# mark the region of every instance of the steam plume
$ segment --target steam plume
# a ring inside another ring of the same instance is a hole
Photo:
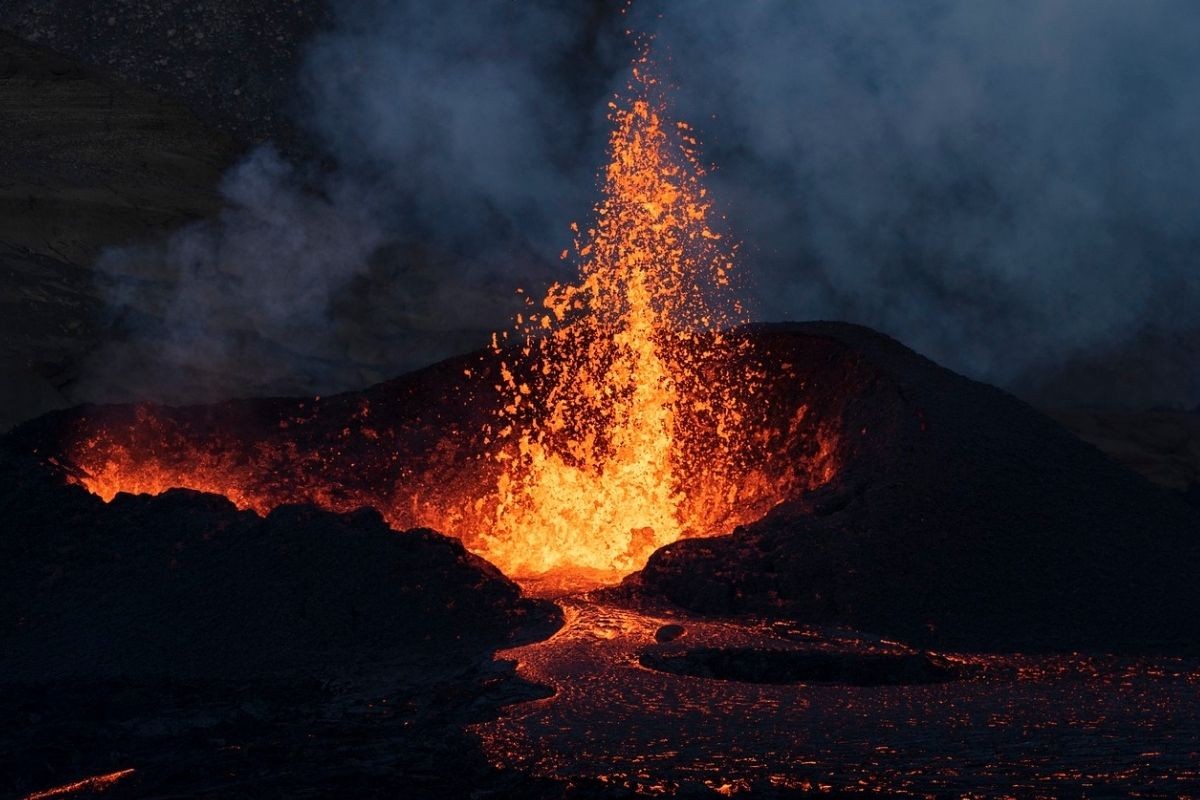
[[[1183,0],[1133,4],[1111,0],[963,4],[929,0],[866,3],[709,0],[636,5],[627,20],[617,4],[564,2],[484,3],[365,0],[343,4],[338,28],[313,41],[301,80],[305,124],[338,168],[332,173],[290,168],[271,152],[256,154],[230,175],[225,189],[235,207],[217,222],[179,233],[166,246],[111,254],[104,267],[126,273],[128,263],[154,261],[178,280],[160,331],[151,338],[206,375],[246,369],[246,342],[293,340],[299,324],[308,338],[298,383],[311,387],[345,386],[418,363],[505,321],[511,288],[547,282],[568,239],[567,222],[586,217],[602,147],[604,102],[625,77],[627,26],[655,32],[660,59],[673,69],[678,116],[695,122],[716,171],[710,181],[755,279],[762,318],[841,318],[876,326],[951,367],[1049,402],[1192,406],[1200,401],[1200,144],[1200,7]],[[122,309],[144,308],[148,289],[124,279],[112,299]],[[346,372],[347,341],[365,339],[373,356]],[[1121,364],[1123,386],[1089,364]],[[203,274],[235,278],[214,289]],[[223,321],[198,337],[196,321]]]

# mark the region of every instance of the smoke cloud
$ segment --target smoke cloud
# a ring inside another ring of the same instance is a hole
[[[657,44],[671,54],[681,112],[702,123],[709,155],[720,167],[713,180],[757,270],[763,316],[850,319],[882,329],[944,364],[1001,385],[1035,389],[1074,359],[1111,358],[1148,335],[1200,334],[1200,47],[1200,7],[1184,2],[1123,3],[1118,0],[1031,0],[1004,4],[939,2],[791,3],[784,1],[744,3],[704,2],[664,7]],[[1085,387],[1093,396],[1060,387],[1064,400],[1105,403],[1105,389],[1135,393],[1134,402],[1197,403],[1200,395],[1200,352],[1177,348],[1158,357],[1179,360],[1174,385]]]
[[[201,398],[268,391],[277,386],[319,389],[324,378],[321,363],[337,360],[337,327],[330,302],[360,271],[383,237],[370,196],[363,196],[355,183],[326,177],[319,192],[309,188],[304,173],[268,147],[256,150],[225,176],[221,189],[226,206],[218,218],[185,227],[163,241],[106,251],[95,266],[103,280],[116,326],[128,335],[103,347],[94,360],[91,391],[120,399],[125,393],[181,402]]]
[[[947,3],[940,0],[793,3],[786,0],[636,4],[627,18],[609,3],[361,0],[342,4],[338,28],[313,41],[300,81],[302,120],[336,166],[332,171],[292,167],[268,150],[253,155],[226,180],[231,209],[220,220],[178,233],[166,245],[114,253],[102,265],[111,273],[129,272],[129,263],[154,262],[178,279],[157,339],[173,349],[169,359],[212,374],[268,360],[246,342],[279,342],[306,355],[300,385],[344,387],[429,359],[505,322],[513,287],[536,287],[563,273],[556,256],[568,243],[567,222],[587,216],[605,141],[604,105],[623,81],[630,50],[625,27],[654,32],[679,115],[698,127],[714,171],[710,183],[752,274],[761,319],[841,318],[877,327],[947,366],[1046,402],[1194,406],[1200,398],[1200,51],[1200,7],[1185,0],[1133,4],[1114,0],[1024,0],[1002,4]],[[145,287],[125,280],[115,305],[127,309],[146,306]]]
[[[518,305],[517,288],[533,289],[570,274],[557,256],[570,242],[569,224],[590,208],[605,135],[602,97],[627,45],[604,26],[613,23],[600,4],[542,2],[485,4],[461,0],[439,3],[361,1],[339,4],[336,27],[308,43],[304,68],[297,77],[296,120],[320,151],[282,156],[270,147],[253,152],[227,176],[222,189],[228,208],[218,219],[180,230],[166,240],[112,250],[98,263],[119,335],[96,355],[87,388],[94,399],[124,399],[132,396],[177,401],[263,393],[326,392],[360,386],[487,343],[491,331],[508,326]]]

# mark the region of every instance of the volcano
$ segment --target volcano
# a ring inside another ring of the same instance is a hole
[[[730,335],[740,356],[764,376],[756,429],[764,447],[750,486],[733,491],[727,527],[662,547],[616,592],[632,598],[651,594],[704,614],[764,614],[846,625],[931,645],[1004,650],[1191,650],[1199,639],[1200,609],[1190,581],[1200,563],[1200,521],[1183,499],[1132,474],[1003,391],[957,376],[869,329],[834,323],[754,325]],[[468,548],[486,552],[487,531],[467,529],[449,509],[470,509],[496,484],[500,461],[482,457],[481,429],[505,397],[487,390],[503,370],[523,370],[507,352],[488,350],[441,363],[367,390],[322,398],[248,400],[193,407],[130,405],[86,407],[52,414],[23,425],[3,439],[6,457],[25,464],[22,481],[9,480],[8,520],[20,531],[24,506],[55,507],[54,494],[91,510],[80,518],[106,520],[130,501],[107,504],[122,492],[157,494],[178,487],[222,495],[240,507],[265,515],[280,507],[307,504],[339,513],[374,508],[397,531],[443,517]],[[596,574],[585,570],[550,580],[543,574],[525,577],[526,586],[543,591],[590,587]],[[171,495],[173,503],[206,508],[212,500]],[[42,502],[21,501],[32,474]],[[44,520],[36,527],[61,529],[60,521]],[[695,480],[706,480],[703,465],[696,465]]]
[[[931,645],[989,649],[1178,649],[1192,646],[1200,619],[1188,582],[1200,559],[1195,510],[1129,475],[1015,399],[939,368],[886,337],[845,324],[750,325],[737,294],[736,250],[713,213],[692,128],[669,117],[667,97],[645,43],[624,93],[610,104],[609,158],[592,222],[575,231],[578,280],[553,284],[484,349],[367,389],[328,397],[244,400],[188,408],[146,404],[80,408],[44,416],[11,432],[3,446],[12,459],[32,459],[45,491],[92,493],[100,503],[182,489],[222,496],[237,509],[271,519],[279,508],[306,505],[341,514],[371,508],[393,530],[436,529],[531,589],[551,593],[608,586],[644,567],[621,588],[624,598],[659,597],[697,613],[772,614],[826,624],[844,624]],[[101,520],[121,504],[94,507]]]
[[[406,783],[417,773],[447,792],[505,785],[514,797],[582,797],[708,784],[719,774],[756,791],[831,785],[1003,788],[1026,781],[1065,788],[1082,773],[1113,787],[1191,785],[1187,743],[1197,741],[1194,658],[1200,617],[1193,579],[1200,560],[1197,514],[1177,494],[1152,486],[1011,396],[945,370],[876,332],[840,323],[759,325],[737,331],[738,353],[763,367],[771,493],[753,485],[737,528],[666,544],[618,586],[580,595],[593,572],[523,578],[525,592],[555,595],[559,603],[530,599],[498,569],[468,550],[487,540],[394,529],[399,514],[488,492],[498,466],[470,447],[482,409],[470,379],[490,380],[508,357],[489,348],[362,391],[323,398],[246,400],[198,407],[102,406],[60,411],[22,425],[1,441],[0,642],[8,681],[25,687],[6,706],[34,709],[79,750],[107,730],[126,760],[50,761],[47,774],[10,764],[25,786],[50,784],[50,776],[123,774],[137,764],[130,790],[212,788],[209,769],[257,770],[264,792],[290,791],[316,784],[371,794],[370,771],[330,772],[338,758],[296,772],[294,748],[279,771],[214,753],[207,740],[129,734],[127,725],[161,725],[162,703],[208,709],[236,742],[307,742],[325,751],[361,736],[382,695],[395,706],[368,729],[377,769]],[[876,742],[881,722],[899,732],[912,702],[922,703],[932,738],[896,752],[958,753],[947,765],[984,756],[958,747],[963,720],[1017,714],[1024,727],[983,725],[978,734],[998,748],[1009,733],[1051,723],[1077,706],[1101,708],[1124,744],[1114,752],[1079,744],[1068,771],[1046,776],[1037,758],[1019,759],[991,778],[904,761],[862,773],[844,770],[871,757],[857,742]],[[101,496],[78,455],[140,453],[158,494]],[[850,738],[804,743],[805,719],[763,727],[763,707],[804,711],[808,697]],[[717,715],[683,757],[661,749],[656,737],[692,724],[674,718],[692,707]],[[887,693],[869,719],[851,715],[845,691]],[[168,486],[198,473],[219,481],[203,492]],[[796,747],[828,751],[812,768],[793,764]],[[1162,736],[1173,737],[1168,759],[1138,756]],[[315,734],[302,719],[331,712],[341,721]],[[10,750],[18,757],[50,743],[18,736]],[[309,688],[308,675],[356,689]],[[116,697],[94,711],[87,696]],[[1111,758],[1131,766],[1104,772]],[[472,723],[479,740],[460,739]]]
[[[5,654],[0,703],[7,723],[0,766],[27,799],[95,790],[146,794],[557,797],[865,791],[962,796],[1101,786],[1118,794],[1149,784],[1180,797],[1199,781],[1200,686],[1200,515],[1179,496],[1127,471],[1017,399],[942,368],[877,331],[837,322],[753,324],[738,295],[737,251],[708,197],[692,129],[673,120],[646,52],[609,110],[613,128],[594,219],[573,227],[578,274],[534,299],[488,346],[365,389],[327,396],[256,398],[201,405],[88,405],[42,415],[0,437],[0,649]],[[1054,759],[1027,748],[1030,732],[1053,729],[1063,746]]]

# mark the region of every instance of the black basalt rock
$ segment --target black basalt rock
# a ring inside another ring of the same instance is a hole
[[[1011,395],[943,369],[891,339],[862,327],[832,323],[765,325],[756,334],[776,350],[813,347],[819,340],[830,358],[856,362],[876,375],[866,386],[847,386],[838,472],[828,485],[777,507],[763,519],[727,536],[679,541],[658,551],[626,587],[701,613],[766,615],[849,626],[927,646],[984,650],[1193,652],[1200,648],[1200,596],[1193,586],[1200,567],[1200,515],[1175,493],[1148,483]]]

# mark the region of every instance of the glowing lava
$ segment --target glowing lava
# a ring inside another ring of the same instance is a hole
[[[692,151],[695,141],[685,123],[668,124],[658,86],[645,55],[634,65],[627,106],[611,103],[610,161],[604,173],[604,199],[596,206],[594,226],[575,239],[582,279],[578,284],[552,286],[540,308],[518,318],[518,330],[526,338],[525,357],[535,353],[542,366],[533,386],[518,383],[505,364],[503,388],[512,400],[501,412],[501,433],[518,441],[517,454],[500,453],[509,462],[501,478],[496,521],[483,543],[485,556],[521,574],[570,567],[621,573],[638,568],[652,551],[715,520],[697,519],[679,475],[690,460],[718,461],[737,451],[743,400],[755,391],[754,375],[738,383],[739,393],[723,392],[702,377],[703,368],[731,355],[719,331],[744,321],[741,306],[729,291],[733,252],[709,226],[710,205],[700,181],[703,172]],[[530,413],[522,413],[533,394],[541,405]]]
[[[497,336],[490,350],[441,363],[367,390],[326,398],[252,400],[186,408],[143,405],[84,408],[63,414],[46,460],[71,481],[110,501],[120,492],[157,494],[177,486],[225,495],[239,507],[265,514],[286,503],[312,503],[339,513],[372,506],[397,530],[426,526],[453,536],[515,578],[552,587],[577,588],[614,580],[641,566],[654,549],[683,537],[724,533],[759,518],[776,504],[829,481],[836,468],[842,410],[853,395],[854,378],[834,371],[827,381],[811,380],[833,362],[812,363],[796,339],[738,328],[745,315],[731,287],[734,248],[710,225],[711,210],[689,127],[666,120],[664,96],[644,56],[635,63],[626,99],[611,104],[610,157],[592,224],[576,235],[579,281],[552,287],[539,305],[530,300],[513,334]]]
[[[48,798],[63,796],[80,792],[98,793],[103,791],[135,772],[134,768],[129,768],[109,773],[86,778],[67,784],[42,791],[35,792],[26,796],[24,800],[44,800]]]

